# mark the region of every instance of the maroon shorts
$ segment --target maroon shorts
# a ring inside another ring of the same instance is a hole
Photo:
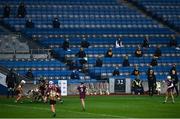
[[[56,103],[56,101],[54,100],[50,100],[50,105],[55,105]]]
[[[173,88],[169,88],[168,87],[167,92],[173,92]]]
[[[85,99],[85,95],[80,95],[80,99]]]

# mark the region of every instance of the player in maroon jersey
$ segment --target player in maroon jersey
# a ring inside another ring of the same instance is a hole
[[[164,103],[166,103],[168,99],[168,98],[170,95],[172,99],[172,103],[175,103],[173,93],[173,87],[174,89],[173,81],[171,77],[172,76],[167,76],[167,80],[165,81],[167,86],[166,96],[165,99]]]
[[[23,89],[23,87],[26,82],[27,81],[22,80],[18,86],[17,85],[16,92],[17,96],[15,102],[16,103],[21,100],[22,96],[23,98],[23,92],[24,94]],[[21,102],[22,104],[22,101]]]
[[[80,83],[82,84],[78,86],[77,89],[79,93],[80,98],[83,111],[85,111],[85,101],[84,100],[86,96],[86,87],[83,82]]]
[[[50,102],[51,112],[53,113],[53,117],[56,117],[56,113],[55,106],[57,98],[59,95],[59,94],[58,90],[53,81],[49,81],[49,85],[47,91],[47,95],[49,98]]]

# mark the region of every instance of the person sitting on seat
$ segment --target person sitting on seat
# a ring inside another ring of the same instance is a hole
[[[3,17],[5,18],[9,18],[11,10],[9,4],[6,4],[4,7]]]
[[[80,58],[85,58],[86,56],[86,54],[83,48],[80,48],[80,51],[77,53],[76,54],[77,57]]]
[[[131,75],[137,76],[141,73],[140,72],[137,65],[135,65],[133,72],[132,71]]]
[[[73,70],[70,77],[72,78],[70,79],[80,79],[79,72],[77,70]]]
[[[31,80],[34,80],[34,76],[32,72],[32,71],[31,67],[26,74],[26,77]]]
[[[18,12],[17,17],[22,18],[24,18],[25,17],[27,13],[25,5],[23,2],[21,2],[18,8]]]
[[[53,28],[60,28],[60,23],[58,18],[54,18],[52,25],[53,25]]]
[[[120,74],[119,69],[120,68],[116,67],[113,72],[113,76],[119,76]]]
[[[157,59],[154,55],[153,59],[152,59],[150,64],[152,65],[150,66],[157,66],[158,65],[157,60]]]
[[[117,39],[115,43],[115,47],[118,48],[123,47],[123,44],[121,39],[119,39],[121,38]]]
[[[28,19],[26,22],[25,27],[28,28],[34,28],[34,24],[31,19]]]
[[[139,45],[135,52],[135,56],[138,57],[142,57],[143,56],[143,52],[140,47]]]
[[[132,88],[135,94],[135,95],[139,95],[144,93],[144,89],[142,83],[142,81],[138,78],[140,77],[136,77],[134,81],[133,80]]]
[[[127,54],[124,58],[123,63],[123,67],[127,67],[130,66],[129,59],[128,61],[128,57]]]
[[[161,50],[159,46],[158,46],[155,51],[154,54],[155,57],[158,58],[160,57],[162,53],[161,54]]]
[[[81,47],[83,48],[87,48],[91,45],[90,44],[84,37],[83,40],[81,42]]]
[[[113,55],[112,48],[109,48],[108,51],[107,51],[105,56],[108,57],[112,57]]]
[[[146,47],[145,48],[149,47],[149,38],[147,37],[146,36],[143,42],[142,47]]]
[[[100,56],[96,59],[96,65],[94,66],[98,67],[102,67],[103,63],[103,62]]]
[[[65,39],[62,45],[62,47],[65,51],[69,51],[70,49],[69,50],[70,45],[68,37],[67,39]]]
[[[171,41],[170,39],[169,46],[172,47],[177,47],[178,45],[177,41],[174,35],[173,34]]]

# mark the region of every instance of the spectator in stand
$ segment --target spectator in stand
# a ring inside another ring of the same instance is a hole
[[[138,76],[140,75],[140,72],[137,65],[135,65],[133,72],[132,71],[131,75]]]
[[[80,50],[77,54],[76,52],[76,56],[80,59],[78,59],[80,65],[79,66],[80,71],[83,67],[83,65],[87,63],[87,59],[86,54],[83,48],[80,48]]]
[[[60,23],[58,18],[56,17],[55,17],[52,24],[53,26],[53,28],[60,28]]]
[[[158,58],[161,56],[161,53],[162,55],[160,47],[158,46],[155,51],[154,55],[157,59]]]
[[[121,38],[120,38],[116,40],[115,45],[116,48],[123,47],[123,44]]]
[[[138,57],[142,57],[143,56],[143,52],[140,47],[139,45],[135,52],[135,56]]]
[[[73,70],[70,77],[72,78],[70,79],[80,79],[79,72],[77,70]]]
[[[83,48],[87,48],[91,45],[90,44],[84,37],[81,42],[81,47]]]
[[[174,35],[173,34],[171,41],[170,39],[169,46],[172,47],[177,47],[178,45],[177,41]]]
[[[7,94],[7,98],[9,98],[10,93],[12,98],[14,97],[14,92],[17,80],[16,81],[16,76],[14,72],[14,71],[13,67],[12,70],[11,68],[6,78],[6,82],[8,90]]]
[[[5,18],[9,18],[10,16],[11,9],[9,5],[10,4],[6,4],[4,7],[3,17]]]
[[[70,45],[69,40],[70,39],[66,38],[63,43],[62,46],[62,47],[65,51],[69,51],[70,49],[69,50]]]
[[[75,70],[77,68],[74,60],[68,60],[67,65],[68,65],[70,70]]]
[[[102,67],[103,63],[103,62],[100,56],[96,59],[96,65],[94,66],[98,67]]]
[[[132,84],[132,90],[134,91],[135,95],[139,95],[144,93],[144,89],[142,83],[142,81],[138,78],[140,77],[136,77]]]
[[[31,67],[26,74],[25,76],[29,79],[32,80],[34,80],[34,76],[32,72],[32,71]]]
[[[145,37],[144,41],[143,42],[142,47],[148,48],[149,46],[149,37]]]
[[[21,2],[18,8],[18,12],[17,17],[20,18],[24,18],[25,17],[27,13],[25,5],[23,2]]]
[[[153,55],[153,59],[152,59],[150,64],[152,65],[150,66],[157,66],[158,65],[157,60],[158,59],[154,56]]]
[[[83,48],[80,48],[80,51],[77,53],[76,54],[77,57],[80,58],[85,58],[86,56],[86,54]]]
[[[31,19],[28,19],[26,22],[25,27],[28,28],[34,28],[34,24]]]
[[[112,57],[113,55],[112,48],[109,48],[108,51],[107,51],[105,56],[108,57]]]
[[[118,66],[114,69],[113,74],[113,76],[119,76],[120,74]]]
[[[179,83],[177,82],[179,82],[176,70],[172,70],[171,75],[170,75],[173,81],[175,92],[176,90],[176,96],[180,95],[179,94],[178,87]]]
[[[172,74],[172,70],[175,70],[177,73],[176,64],[173,64],[173,65],[169,72],[170,76]]]
[[[151,72],[149,71],[154,69],[153,68],[151,64],[149,64],[149,67],[146,73],[147,75]]]
[[[127,67],[130,66],[129,59],[128,61],[128,56],[127,54],[124,58],[123,63],[123,67]]]
[[[149,96],[153,96],[154,92],[155,94],[156,84],[156,77],[153,70],[152,69],[148,71],[150,72],[148,73],[147,74],[148,83],[149,91]]]

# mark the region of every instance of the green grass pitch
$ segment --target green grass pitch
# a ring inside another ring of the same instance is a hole
[[[86,101],[86,110],[84,113],[81,109],[80,101],[78,96],[73,96],[63,97],[64,102],[63,104],[57,103],[56,106],[57,118],[92,118],[90,117],[97,118],[180,118],[180,99],[179,97],[175,98],[175,104],[173,104],[169,101],[168,103],[164,104],[163,105],[164,96],[155,96],[151,97],[147,96],[125,96],[119,95],[117,96],[87,96]],[[14,103],[14,99],[8,99],[4,97],[0,97],[0,118],[16,118],[14,117],[21,118],[50,118],[52,115],[50,111],[49,104],[39,103],[32,103],[28,101],[30,100],[24,100],[23,104],[18,103],[18,104]]]

